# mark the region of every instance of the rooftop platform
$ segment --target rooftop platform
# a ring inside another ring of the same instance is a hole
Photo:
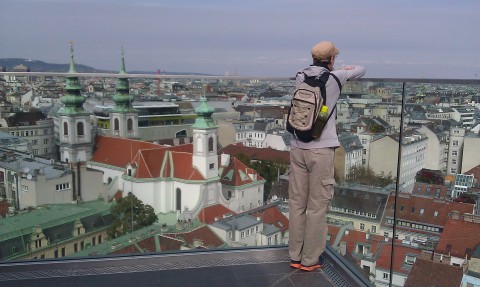
[[[289,267],[288,247],[279,247],[195,251],[142,255],[101,258],[49,260],[24,262],[10,262],[0,263],[0,283],[1,287],[44,286],[66,286],[70,287],[81,286],[116,286],[207,286],[211,287],[222,286],[284,286],[289,287],[302,286],[340,286],[344,287],[373,286],[356,268],[329,248],[323,254],[326,264],[323,269],[310,272],[306,272]]]

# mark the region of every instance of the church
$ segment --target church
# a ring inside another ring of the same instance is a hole
[[[248,167],[237,159],[225,154],[217,155],[218,128],[211,117],[214,111],[208,104],[205,98],[201,98],[201,103],[195,110],[196,118],[192,128],[193,139],[191,143],[174,146],[166,146],[138,139],[138,114],[132,105],[133,97],[129,93],[129,86],[123,53],[120,74],[126,76],[117,78],[116,93],[113,97],[116,106],[110,111],[110,135],[95,134],[95,127],[91,125],[91,114],[83,108],[84,98],[81,94],[82,89],[75,71],[73,48],[71,48],[70,70],[66,80],[66,94],[60,99],[64,105],[55,119],[61,161],[103,172],[103,182],[107,187],[107,199],[112,200],[132,193],[144,203],[152,206],[156,213],[177,212],[177,219],[194,219],[204,207],[220,204],[237,213],[249,210],[263,205],[264,184],[265,180],[254,170]]]

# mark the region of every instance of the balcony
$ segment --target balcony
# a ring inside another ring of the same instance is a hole
[[[158,283],[188,286],[250,286],[403,286],[410,274],[415,272],[415,261],[430,257],[433,264],[441,264],[467,266],[475,248],[471,243],[448,241],[449,232],[464,232],[453,227],[459,221],[476,231],[480,222],[472,204],[458,202],[448,190],[453,189],[455,176],[463,172],[460,163],[469,170],[480,164],[475,161],[480,142],[470,130],[475,126],[456,117],[455,109],[462,106],[474,107],[480,100],[480,80],[392,79],[360,79],[346,83],[342,95],[342,117],[338,119],[338,132],[349,136],[342,137],[341,145],[337,150],[336,161],[337,186],[328,219],[329,227],[328,249],[323,255],[328,264],[320,271],[308,273],[290,269],[287,249],[284,243],[288,242],[287,224],[271,221],[267,209],[274,205],[282,213],[282,204],[288,184],[282,181],[286,176],[273,180],[264,176],[268,203],[259,207],[257,201],[249,198],[249,193],[222,201],[230,210],[212,216],[212,222],[199,223],[196,206],[176,203],[187,198],[184,187],[178,192],[173,189],[170,201],[175,202],[172,213],[165,213],[155,225],[141,229],[133,228],[134,220],[129,220],[129,234],[107,241],[106,226],[93,226],[95,222],[80,220],[86,230],[80,237],[88,235],[96,240],[72,251],[67,242],[78,243],[79,236],[51,239],[48,248],[62,258],[47,255],[40,260],[42,253],[25,247],[24,241],[22,251],[12,255],[10,242],[0,241],[0,248],[9,246],[10,257],[0,257],[0,279],[2,286],[19,286],[80,284],[153,285]],[[288,78],[266,78],[232,77],[198,76],[199,81],[236,80],[245,90],[260,91],[266,87],[277,87],[287,94],[293,91],[293,80]],[[110,173],[105,182],[108,187],[106,198],[114,198],[118,193],[141,181],[141,168],[131,177],[122,176],[125,165],[115,174],[105,167],[113,161],[110,157],[108,162],[89,166]],[[249,216],[262,223],[260,230],[234,229],[233,240],[216,224],[229,217],[238,218]],[[188,242],[187,234],[209,225],[221,242],[210,247]],[[155,81],[159,77],[188,83],[193,76],[90,74],[74,74],[81,78],[112,78],[123,77]],[[187,251],[165,251],[153,242],[149,249],[140,243],[152,234],[163,235],[178,243],[178,249],[191,249]],[[257,115],[264,104],[240,103],[244,114]],[[185,168],[172,156],[157,162],[174,162],[176,169],[162,168],[168,172]],[[450,127],[462,128],[468,135],[459,140],[457,134],[450,134]],[[263,150],[251,150],[251,161],[265,161],[258,156]],[[467,188],[469,193],[478,195],[478,179]],[[442,139],[448,137],[456,144],[455,154]],[[448,170],[438,180],[438,172],[431,175],[428,170],[441,170],[443,165]],[[25,215],[26,211],[10,218],[0,219],[0,225]],[[29,240],[32,227],[23,229],[22,240]],[[261,244],[275,241],[273,234],[278,234],[279,247]],[[442,111],[426,110],[433,107],[453,109],[446,114]],[[139,152],[138,157],[150,163],[147,152]],[[208,102],[226,103],[230,107],[230,102],[212,97]],[[135,158],[136,152],[133,146],[127,153]],[[352,136],[357,137],[362,149],[352,141]],[[102,214],[102,222],[109,224],[108,217]],[[228,180],[233,175],[226,173],[221,180]],[[63,79],[67,74],[50,74]],[[455,253],[456,246],[461,246],[463,251]],[[121,256],[114,252],[121,249],[125,251]],[[254,208],[244,212],[240,206]],[[86,208],[88,202],[75,205]],[[0,234],[1,241],[12,234],[7,235]],[[227,246],[232,242],[236,244],[243,247]],[[239,201],[238,209],[231,203]],[[143,149],[155,149],[153,144]],[[36,222],[43,227],[48,225],[43,222]],[[55,235],[46,231],[45,237]],[[275,166],[281,175],[281,166]],[[287,107],[274,107],[286,111]],[[45,73],[29,73],[34,76]]]

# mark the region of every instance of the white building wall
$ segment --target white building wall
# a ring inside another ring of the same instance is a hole
[[[461,163],[465,134],[465,129],[461,128],[450,128],[449,145],[448,153],[447,168],[447,174],[454,175],[461,172]]]
[[[464,142],[462,157],[462,160],[461,173],[464,173],[479,165],[480,165],[480,137],[465,137]]]

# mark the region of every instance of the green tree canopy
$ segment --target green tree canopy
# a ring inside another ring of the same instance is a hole
[[[148,226],[156,222],[158,218],[153,209],[150,205],[145,204],[130,192],[126,197],[117,200],[116,204],[111,207],[111,212],[114,217],[114,221],[107,231],[109,237],[112,238],[118,237],[127,233],[128,232],[132,232],[146,226]]]
[[[361,166],[353,166],[350,170],[345,180],[347,182],[357,183],[374,186],[380,187],[384,187],[396,181],[396,177],[392,176],[391,172],[386,176],[383,171],[378,175],[370,168],[368,168]]]

